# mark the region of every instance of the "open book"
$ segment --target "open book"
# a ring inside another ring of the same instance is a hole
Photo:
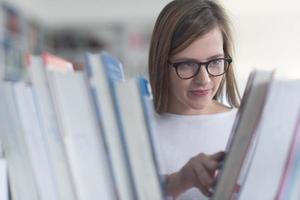
[[[274,199],[280,186],[280,182],[285,165],[286,160],[289,154],[290,145],[294,134],[294,130],[298,119],[298,111],[300,107],[300,93],[294,91],[300,91],[300,80],[283,80],[276,78],[272,78],[272,73],[268,72],[256,71],[251,74],[243,97],[241,106],[236,118],[232,131],[232,137],[228,143],[227,152],[223,167],[220,172],[213,197],[214,200],[224,200],[235,199],[250,200],[254,199],[259,200]]]
[[[255,71],[250,74],[246,88],[243,97],[240,108],[238,112],[234,123],[232,132],[231,137],[226,148],[227,155],[226,156],[224,165],[219,174],[218,180],[214,194],[213,199],[217,200],[226,199],[230,199],[233,193],[237,189],[236,184],[240,170],[240,167],[244,161],[248,150],[250,146],[254,146],[254,131],[261,115],[261,111],[263,108],[267,94],[266,96],[269,87],[269,83],[272,78],[272,72],[261,72]]]
[[[290,146],[289,155],[287,159],[284,171],[281,181],[276,199],[280,200],[295,199],[300,199],[300,169],[299,171],[300,163],[300,113],[299,115],[297,125],[295,129],[294,135]]]

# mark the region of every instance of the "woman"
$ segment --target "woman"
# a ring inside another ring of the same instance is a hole
[[[212,194],[212,188],[215,182],[215,174],[224,156],[224,149],[230,133],[240,99],[236,84],[232,62],[233,46],[228,18],[223,8],[213,0],[173,0],[161,12],[155,25],[150,46],[149,61],[149,74],[154,100],[154,105],[157,112],[157,135],[160,146],[160,155],[162,159],[162,173],[167,174],[166,183],[166,192],[168,196],[187,200],[198,199],[204,199]],[[229,106],[223,105],[224,96]]]

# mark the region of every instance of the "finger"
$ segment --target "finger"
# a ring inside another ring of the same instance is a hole
[[[225,154],[226,155],[224,151],[219,151],[221,152],[218,152],[209,156],[211,158],[217,161],[221,161],[225,158]]]
[[[215,170],[219,168],[220,166],[220,162],[217,161],[210,158],[206,158],[208,159],[203,160],[203,164],[206,169],[212,174],[213,173],[214,175]]]
[[[207,170],[211,177],[214,176],[216,170],[219,166],[219,162],[215,160],[209,156],[205,154],[201,153],[193,159],[193,161],[195,164],[196,167],[197,165],[200,170],[204,167]],[[200,165],[202,166],[199,166]]]
[[[199,181],[202,185],[207,187],[207,188],[211,187],[211,184],[212,186],[214,180],[213,179],[211,175],[205,167],[200,163],[196,165],[194,171],[195,169],[197,180],[198,183]]]
[[[201,192],[203,194],[208,197],[211,197],[212,196],[212,192],[207,189],[207,188],[200,184],[196,185],[196,186]]]

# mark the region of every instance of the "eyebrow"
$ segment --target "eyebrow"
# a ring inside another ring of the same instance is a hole
[[[201,61],[197,59],[193,58],[184,57],[180,58],[178,58],[171,62],[176,62],[187,61],[189,60],[190,61],[203,62],[211,60],[217,58],[224,57],[224,56],[223,52],[222,54],[218,54],[211,56],[207,58],[203,61],[203,60]]]

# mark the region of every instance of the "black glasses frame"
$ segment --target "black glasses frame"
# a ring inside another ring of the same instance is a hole
[[[181,77],[178,72],[178,68],[180,64],[187,62],[188,61],[182,61],[173,63],[169,61],[168,62],[171,66],[175,68],[177,76],[182,79],[187,80],[185,79],[190,79],[196,76],[200,71],[201,66],[204,65],[208,74],[213,77],[221,76],[227,72],[229,67],[232,62],[232,58],[229,56],[225,58],[218,58],[210,60],[206,62],[198,62],[193,60],[194,63],[198,65],[198,69],[196,70],[195,74],[189,77],[185,78]],[[226,68],[222,74],[216,75],[211,74],[208,69],[209,64],[213,62],[217,61],[219,60],[223,60],[227,62],[228,64]]]

